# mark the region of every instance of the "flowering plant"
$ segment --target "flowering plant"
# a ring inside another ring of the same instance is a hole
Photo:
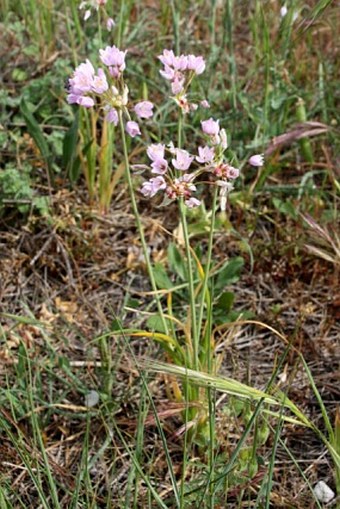
[[[99,56],[102,66],[96,70],[91,62],[87,60],[76,68],[68,82],[68,92],[67,99],[68,103],[80,106],[85,116],[88,109],[90,113],[90,131],[87,135],[87,144],[89,148],[85,156],[80,154],[91,200],[98,192],[100,205],[104,211],[108,208],[117,178],[117,172],[112,180],[112,126],[118,126],[120,115],[123,121],[126,133],[132,137],[141,136],[140,123],[152,117],[153,113],[153,103],[145,100],[133,104],[129,103],[129,90],[124,81],[123,75],[126,65],[125,60],[127,51],[122,51],[113,45],[99,50]],[[98,117],[102,117],[103,121],[101,133],[101,147],[98,152],[96,142]],[[96,159],[98,155],[99,175],[96,184]],[[135,120],[130,116],[134,114]],[[87,131],[84,127],[83,133]],[[118,170],[123,168],[118,166]]]
[[[153,117],[153,102],[141,101],[132,106],[129,102],[129,90],[123,79],[126,53],[114,46],[99,50],[100,59],[103,66],[96,71],[89,60],[77,67],[69,83],[68,103],[80,105],[82,110],[103,113],[105,125],[115,126],[119,124],[123,147],[125,169],[133,211],[136,219],[153,293],[161,322],[161,331],[132,330],[124,329],[123,333],[135,336],[149,337],[161,342],[174,363],[196,370],[214,372],[216,368],[212,323],[212,299],[209,286],[216,212],[219,204],[221,210],[225,212],[228,194],[233,188],[233,182],[239,175],[239,170],[224,158],[228,147],[227,136],[219,121],[211,117],[201,121],[201,136],[203,141],[193,154],[182,147],[183,118],[191,111],[197,109],[198,105],[189,101],[188,96],[189,87],[194,77],[199,75],[205,70],[205,62],[202,56],[186,55],[175,56],[174,51],[164,50],[159,59],[165,67],[159,72],[171,85],[172,96],[178,106],[178,143],[152,143],[146,149],[149,165],[135,165],[151,173],[151,177],[143,182],[140,191],[144,197],[151,198],[163,192],[163,204],[176,201],[178,205],[185,248],[185,259],[189,302],[186,324],[172,315],[171,304],[165,314],[161,298],[162,293],[157,286],[154,271],[144,233],[142,221],[138,211],[126,142],[126,134],[134,137],[141,134],[139,122]],[[187,209],[200,206],[201,200],[197,194],[200,186],[207,182],[213,189],[213,197],[209,238],[204,266],[196,257],[190,245],[188,230]],[[199,412],[195,406],[188,412],[193,426],[204,428],[207,417],[206,399],[197,388],[189,385],[185,391],[191,401],[202,401],[202,406]],[[184,399],[181,390],[176,386],[173,391],[178,399]],[[250,162],[257,165],[264,162],[259,155]],[[203,108],[209,107],[208,101],[204,100],[200,102]],[[194,280],[194,273],[199,273],[199,282]],[[131,114],[137,119],[132,121]]]

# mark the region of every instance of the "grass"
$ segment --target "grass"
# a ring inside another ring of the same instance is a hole
[[[338,179],[336,154],[339,148],[338,80],[339,64],[334,48],[340,20],[334,1],[289,2],[286,17],[280,18],[280,2],[128,2],[108,3],[100,14],[101,31],[94,8],[86,24],[75,0],[16,3],[0,1],[0,16],[4,43],[0,122],[1,126],[0,233],[0,314],[0,508],[41,507],[45,509],[82,508],[118,508],[323,507],[312,491],[317,481],[324,480],[339,497],[331,502],[335,508],[340,496],[338,389],[336,385],[338,322]],[[130,192],[141,178],[134,172],[129,194],[121,177],[125,167],[143,162],[146,144],[174,140],[178,131],[174,106],[168,99],[167,84],[160,78],[157,57],[166,47],[205,56],[208,70],[191,85],[195,101],[206,96],[212,107],[206,113],[200,109],[182,122],[181,143],[190,151],[200,140],[200,119],[218,117],[228,133],[228,157],[241,171],[241,178],[229,200],[227,214],[211,212],[213,193],[205,192],[204,206],[188,215],[188,229],[181,232],[175,207],[161,208]],[[92,131],[88,117],[75,120],[73,109],[65,103],[64,81],[76,64],[95,56],[101,46],[114,43],[129,50],[126,74],[132,96],[152,100],[157,105],[154,123],[137,142],[122,144],[118,132],[113,133],[113,198],[100,204],[95,204],[96,154],[102,140],[100,184],[109,192],[111,154],[105,153],[105,140],[98,121]],[[165,352],[156,343],[155,310],[163,317],[163,331],[180,343],[190,327],[185,303],[202,282],[204,300],[188,314],[193,319],[195,366],[170,364],[172,345]],[[190,241],[194,255],[189,286],[185,279],[183,235]],[[203,371],[198,349],[199,331],[208,316],[204,338],[209,361]],[[253,152],[265,152],[267,165],[258,173],[245,162]],[[131,211],[139,209],[139,230],[145,232],[145,246],[141,246]],[[198,434],[192,417],[201,413],[206,400],[207,416]],[[157,267],[151,289],[147,283],[146,257]],[[110,34],[104,29],[106,16],[113,16],[117,25]],[[92,407],[85,403],[90,390],[98,394],[99,402]],[[5,181],[12,168],[28,177]],[[41,197],[49,204],[48,209],[36,205]],[[85,136],[82,142],[77,134],[80,125]],[[217,351],[211,352],[213,337]]]

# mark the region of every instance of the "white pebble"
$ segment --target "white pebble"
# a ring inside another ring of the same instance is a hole
[[[323,481],[319,481],[315,486],[313,492],[314,490],[314,494],[319,501],[324,503],[328,503],[329,502],[334,498],[335,494],[331,488]]]
[[[97,405],[99,401],[100,397],[98,392],[94,390],[90,390],[88,394],[86,394],[84,398],[84,402],[85,406],[89,407],[93,407]]]

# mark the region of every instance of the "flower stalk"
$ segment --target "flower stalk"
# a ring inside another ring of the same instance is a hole
[[[128,185],[132,208],[135,218],[142,246],[144,258],[146,264],[151,285],[155,298],[159,314],[161,318],[163,327],[166,334],[168,334],[168,326],[164,314],[159,295],[153,272],[150,258],[144,233],[144,229],[141,220],[138,209],[131,175],[129,159],[127,148],[126,137],[122,112],[120,109],[118,115],[123,147],[124,160],[125,164],[125,174]]]

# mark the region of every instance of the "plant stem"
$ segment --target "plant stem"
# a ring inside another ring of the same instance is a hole
[[[179,202],[179,208],[182,227],[186,252],[187,260],[188,283],[189,289],[190,308],[191,314],[191,324],[192,338],[194,357],[194,369],[197,370],[199,369],[199,340],[197,328],[196,312],[194,283],[193,272],[192,257],[191,259],[190,245],[187,222],[185,205],[182,197]]]
[[[200,306],[198,324],[198,331],[201,331],[202,327],[204,308],[205,301],[207,305],[207,311],[210,312],[210,295],[206,292],[208,292],[208,285],[212,254],[213,241],[215,224],[216,212],[217,200],[218,192],[218,188],[216,185],[214,192],[212,207],[212,212],[210,228],[208,244],[207,259],[205,267],[204,277],[202,287],[202,296]],[[206,348],[203,350],[206,351]]]
[[[126,172],[125,172],[128,185],[133,213],[136,221],[137,227],[141,241],[143,252],[146,264],[151,285],[162,322],[165,333],[168,334],[168,326],[164,316],[163,311],[154,276],[151,263],[145,238],[144,231],[140,216],[138,210],[131,175],[129,160],[127,149],[126,139],[122,115],[122,111],[119,111],[119,121],[123,146],[124,158]]]

